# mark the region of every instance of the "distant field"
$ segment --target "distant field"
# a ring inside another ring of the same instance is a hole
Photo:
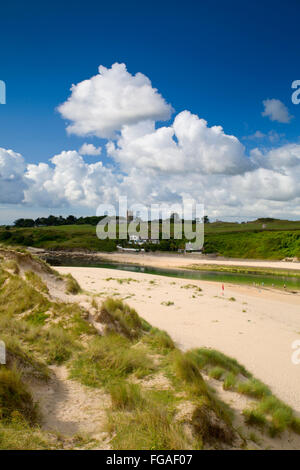
[[[261,259],[281,259],[287,257],[300,257],[300,221],[276,221],[264,222],[258,221],[241,224],[220,222],[205,224],[205,243],[204,248],[206,253],[216,253],[227,257]],[[78,250],[101,251],[116,251],[117,240],[99,240],[96,235],[96,227],[91,225],[63,225],[61,226],[54,226],[31,228],[0,228],[0,242],[12,245],[30,246],[54,250]],[[171,240],[170,242],[162,241],[160,245],[154,248],[163,251],[175,251],[184,244],[182,240]]]
[[[300,230],[300,221],[276,220],[268,222],[258,222],[258,221],[243,223],[236,223],[216,222],[205,225],[205,231],[207,234],[212,233],[238,232],[261,231],[275,231],[296,230]]]
[[[205,253],[218,253],[227,257],[255,259],[282,259],[288,257],[296,257],[300,258],[300,230],[290,231],[282,231],[236,232],[213,234],[207,234],[205,238]]]

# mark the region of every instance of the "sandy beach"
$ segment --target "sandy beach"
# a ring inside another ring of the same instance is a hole
[[[235,358],[244,365],[258,378],[265,382],[277,396],[293,407],[296,411],[300,412],[300,365],[293,365],[291,358],[293,352],[292,344],[296,339],[300,340],[300,294],[260,289],[255,287],[226,284],[223,296],[220,283],[196,280],[191,281],[147,274],[127,272],[110,269],[66,267],[60,267],[56,269],[62,273],[71,273],[78,281],[83,289],[104,299],[108,296],[115,296],[123,299],[136,309],[138,313],[153,325],[167,331],[181,348],[209,347],[217,349]],[[83,302],[91,298],[89,294],[82,295]]]

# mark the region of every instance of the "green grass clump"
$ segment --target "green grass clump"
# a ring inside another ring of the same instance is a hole
[[[267,424],[267,420],[264,414],[258,410],[256,409],[246,409],[242,411],[245,419],[245,421],[248,425],[260,427],[265,427]]]
[[[295,433],[300,433],[300,427],[297,431],[297,426],[296,426],[298,418],[294,416],[293,410],[288,406],[274,396],[270,395],[265,397],[259,402],[255,408],[255,412],[261,413],[269,419],[269,432],[271,436],[275,436],[283,431],[288,428],[292,429]]]
[[[229,372],[231,372],[236,375],[240,374],[246,377],[251,377],[251,374],[241,365],[234,359],[227,356],[220,352],[213,349],[201,348],[199,349],[193,349],[192,352],[195,359],[197,363],[200,368],[209,368],[218,366],[223,368]]]
[[[81,335],[93,335],[97,334],[96,328],[83,318],[81,312],[75,311],[72,316],[70,322],[70,324],[68,328],[68,332],[72,334],[75,338],[80,338]]]
[[[133,278],[116,278],[110,277],[105,279],[107,281],[115,280],[116,281],[120,284],[126,283],[129,284],[132,282],[141,282]]]
[[[208,393],[208,389],[206,384],[202,376],[198,365],[194,358],[193,354],[188,352],[184,354],[176,350],[176,353],[173,357],[173,365],[176,376],[194,389],[198,393],[202,394],[206,396]]]
[[[18,314],[37,308],[40,311],[47,311],[50,306],[49,300],[41,293],[18,276],[11,276],[6,284],[0,291],[0,314],[7,314],[11,315]]]
[[[269,388],[264,384],[258,380],[253,378],[249,380],[244,382],[240,382],[237,387],[237,391],[242,394],[255,398],[260,399],[265,397],[271,395],[271,392]]]
[[[130,414],[121,412],[109,413],[107,429],[113,437],[111,442],[114,449],[119,450],[184,450],[192,448],[197,448],[195,441],[189,441],[184,433],[183,427],[178,423],[174,422],[173,413],[162,405],[151,400]]]
[[[112,402],[112,408],[115,410],[129,410],[131,411],[143,406],[145,402],[140,389],[139,385],[130,383],[122,382],[113,384],[109,389]]]
[[[300,434],[300,418],[294,416],[291,424],[291,428],[295,433]]]
[[[132,348],[132,344],[128,339],[117,334],[113,333],[102,337],[96,336],[89,344],[87,350],[80,352],[73,362],[71,368],[71,376],[79,380],[86,385],[95,387],[104,386],[109,386],[123,378],[127,377],[131,374],[142,377],[150,373],[153,369],[152,361],[148,358],[145,352],[140,349]]]
[[[74,352],[80,348],[79,344],[77,343],[69,332],[57,326],[51,326],[50,328],[45,330],[39,339],[37,347],[42,354],[45,358],[48,364],[61,364],[69,360]]]
[[[15,451],[34,450],[45,450],[61,448],[58,442],[55,442],[54,436],[46,435],[48,434],[42,432],[38,426],[33,426],[29,424],[19,414],[15,414],[9,422],[0,420],[0,450],[11,450]]]
[[[37,290],[47,294],[49,293],[49,290],[47,286],[42,280],[35,272],[31,271],[27,271],[26,273],[25,271],[25,277],[28,282]]]
[[[181,287],[181,288],[188,289],[193,289],[194,291],[201,292],[202,290],[203,289],[194,284],[187,284],[182,286]]]
[[[230,372],[228,372],[225,376],[223,384],[223,389],[226,390],[232,390],[235,388],[237,381],[236,375]]]
[[[7,269],[13,272],[13,274],[17,275],[20,273],[20,269],[19,266],[15,260],[11,259],[6,259],[2,264],[3,268],[6,269]]]
[[[37,413],[37,409],[33,401],[32,397],[27,388],[22,381],[19,373],[15,367],[11,370],[4,366],[0,366],[0,419],[9,421],[13,419],[13,417],[19,415],[23,417],[27,422],[32,424],[37,422],[38,415]]]
[[[234,438],[234,432],[230,424],[218,416],[218,409],[216,414],[212,408],[212,405],[208,403],[203,402],[195,408],[192,418],[192,425],[195,433],[199,436],[204,443],[215,443],[220,444],[221,442],[231,444]]]
[[[109,298],[103,302],[99,316],[99,321],[106,324],[110,329],[117,331],[121,333],[130,339],[134,339],[140,337],[143,332],[148,328],[146,323],[140,318],[136,311],[121,300]]]
[[[156,328],[151,328],[149,334],[145,335],[143,338],[143,342],[147,344],[153,349],[158,351],[162,353],[167,353],[170,351],[175,349],[175,345],[173,341],[167,332],[160,330]]]
[[[79,293],[81,290],[81,288],[79,284],[70,273],[68,275],[67,273],[64,277],[66,280],[66,293],[75,295]]]
[[[33,325],[37,326],[40,325],[44,325],[47,319],[48,317],[49,319],[49,315],[44,312],[33,312],[26,316],[25,319],[27,321]]]
[[[226,370],[224,368],[217,366],[211,369],[210,368],[209,375],[210,377],[216,379],[216,380],[220,380],[223,375],[226,374]]]

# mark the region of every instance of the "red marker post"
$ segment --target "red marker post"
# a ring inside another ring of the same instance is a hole
[[[224,284],[222,284],[222,294],[224,297],[224,291],[225,289]]]

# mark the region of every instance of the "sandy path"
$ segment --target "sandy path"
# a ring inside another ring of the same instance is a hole
[[[123,253],[98,253],[99,257],[108,261],[126,263],[130,263],[161,268],[183,268],[192,265],[213,265],[236,266],[241,266],[280,269],[296,270],[300,270],[300,262],[290,262],[280,261],[260,260],[222,259],[216,259],[209,256],[188,254],[157,254],[139,253],[135,254]]]
[[[109,295],[119,295],[137,309],[138,313],[152,324],[169,332],[178,345],[184,349],[203,346],[215,348],[235,358],[243,364],[257,377],[269,385],[276,394],[300,412],[300,365],[294,365],[291,360],[292,342],[300,338],[300,294],[293,294],[250,287],[225,284],[225,297],[222,296],[220,283],[197,280],[191,281],[160,276],[98,268],[69,268],[61,267],[57,270],[63,273],[71,272],[84,289],[99,295],[100,300]],[[194,288],[183,289],[189,283],[200,287],[204,290],[198,293]],[[126,279],[127,277],[136,281],[119,283],[116,279]],[[166,306],[162,302],[174,302],[174,305]],[[230,301],[229,297],[234,297],[236,301]]]
[[[53,431],[68,437],[74,437],[79,434],[83,436],[96,441],[93,448],[102,449],[109,449],[108,436],[102,429],[106,415],[106,410],[110,405],[110,401],[107,395],[103,391],[86,387],[75,381],[68,379],[68,370],[63,366],[58,367],[51,367],[53,374],[51,380],[47,383],[33,384],[31,388],[35,400],[39,402],[40,409],[42,414],[42,425],[43,429]]]

